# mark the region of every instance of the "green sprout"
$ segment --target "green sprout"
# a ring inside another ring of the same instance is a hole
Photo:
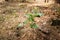
[[[26,25],[28,23],[30,23],[30,27],[33,28],[38,28],[38,26],[35,22],[34,19],[35,17],[39,17],[43,15],[43,13],[32,13],[34,14],[30,13],[28,14],[26,14],[27,20],[25,20],[22,24],[21,22],[18,26],[20,27]]]

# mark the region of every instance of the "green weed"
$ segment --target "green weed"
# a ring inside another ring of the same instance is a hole
[[[38,25],[35,23],[34,18],[37,17],[43,16],[43,13],[32,13],[34,14],[30,13],[28,14],[26,14],[27,20],[26,20],[22,23],[19,24],[18,27],[21,27],[27,24],[28,23],[30,23],[30,27],[33,28],[38,28]]]

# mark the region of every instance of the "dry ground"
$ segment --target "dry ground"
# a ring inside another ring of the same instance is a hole
[[[60,26],[59,22],[60,22],[60,14],[59,10],[56,9],[58,8],[59,9],[60,8],[57,4],[57,6],[55,5],[47,7],[33,6],[28,7],[25,3],[25,5],[22,5],[18,4],[20,5],[15,4],[11,3],[13,4],[9,3],[0,3],[0,40],[60,40]],[[17,27],[19,23],[24,22],[22,21],[26,20],[25,14],[28,13],[33,13],[31,12],[35,9],[33,8],[38,8],[37,11],[38,12],[44,13],[44,16],[38,17],[40,18],[35,18],[36,22],[39,26],[39,28],[33,29],[35,28],[30,28],[29,25],[30,24],[28,24],[23,27],[17,28],[19,27]],[[57,22],[53,21],[56,20]],[[36,21],[40,20],[39,21],[39,22]],[[46,22],[46,24],[42,24],[45,23]],[[43,21],[42,23],[40,22]],[[52,25],[52,23],[53,23],[53,24]],[[55,23],[57,24],[54,24]],[[42,25],[43,25],[43,26],[42,27]],[[59,21],[58,21],[58,20],[59,20]]]

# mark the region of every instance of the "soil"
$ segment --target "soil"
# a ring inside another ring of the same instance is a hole
[[[59,7],[60,4],[54,4],[48,7],[40,6],[27,6],[27,4],[20,5],[19,3],[13,3],[3,2],[5,3],[0,3],[0,40],[60,40],[60,11],[59,13],[60,9],[60,5]],[[26,19],[25,14],[32,13],[35,9],[36,7],[37,9],[36,8],[37,12],[40,12],[44,14],[44,15],[45,16],[37,17],[34,19],[35,21],[39,26],[38,28],[30,28],[29,24],[26,24],[26,25],[22,27],[18,27],[18,24],[24,22],[27,18]],[[30,4],[29,3],[29,5],[30,5]]]

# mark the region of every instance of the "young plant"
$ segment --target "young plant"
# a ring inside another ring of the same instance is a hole
[[[27,20],[26,20],[22,23],[19,24],[18,27],[21,27],[27,24],[28,23],[29,23],[31,28],[38,28],[38,26],[35,22],[34,19],[35,17],[39,17],[43,15],[43,13],[32,13],[34,14],[30,13],[28,14],[26,14]]]

